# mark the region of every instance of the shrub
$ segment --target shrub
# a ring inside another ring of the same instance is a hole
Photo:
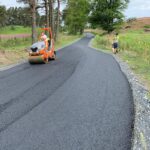
[[[144,28],[146,29],[150,29],[150,25],[145,25]]]
[[[12,25],[10,29],[12,30],[15,30],[15,27],[13,26]]]

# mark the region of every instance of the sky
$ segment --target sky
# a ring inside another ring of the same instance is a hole
[[[150,17],[150,0],[130,0],[130,2],[127,9],[124,12],[124,13],[126,17],[126,18],[137,17],[135,18],[144,17]],[[15,6],[20,7],[18,6],[23,6],[23,4],[20,4],[15,1],[17,0],[0,0],[0,5],[5,5],[7,8]]]
[[[127,18],[136,17],[150,17],[150,0],[130,0],[130,2],[127,9],[125,11],[125,15]]]

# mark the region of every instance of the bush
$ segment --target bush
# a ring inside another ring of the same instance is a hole
[[[133,18],[131,18],[127,19],[127,23],[131,23],[137,20],[134,16]]]
[[[14,31],[15,29],[14,25],[13,27],[12,25],[10,29]]]
[[[150,29],[150,25],[145,25],[144,28],[149,29]]]

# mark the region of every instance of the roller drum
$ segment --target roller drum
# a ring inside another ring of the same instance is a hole
[[[29,59],[28,60],[30,64],[36,64],[45,63],[45,61],[43,57],[41,56],[29,56]]]

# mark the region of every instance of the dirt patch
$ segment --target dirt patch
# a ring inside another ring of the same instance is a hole
[[[145,17],[141,18],[138,18],[135,20],[125,24],[125,29],[134,29],[132,30],[144,29],[146,25],[147,26],[150,26],[150,17]]]
[[[18,52],[14,52],[0,51],[0,67],[6,66],[9,65],[20,62],[21,60],[27,58],[28,54],[28,53],[24,51]]]
[[[31,34],[12,34],[8,35],[4,34],[0,34],[0,39],[6,39],[19,38],[26,38],[31,37]]]

